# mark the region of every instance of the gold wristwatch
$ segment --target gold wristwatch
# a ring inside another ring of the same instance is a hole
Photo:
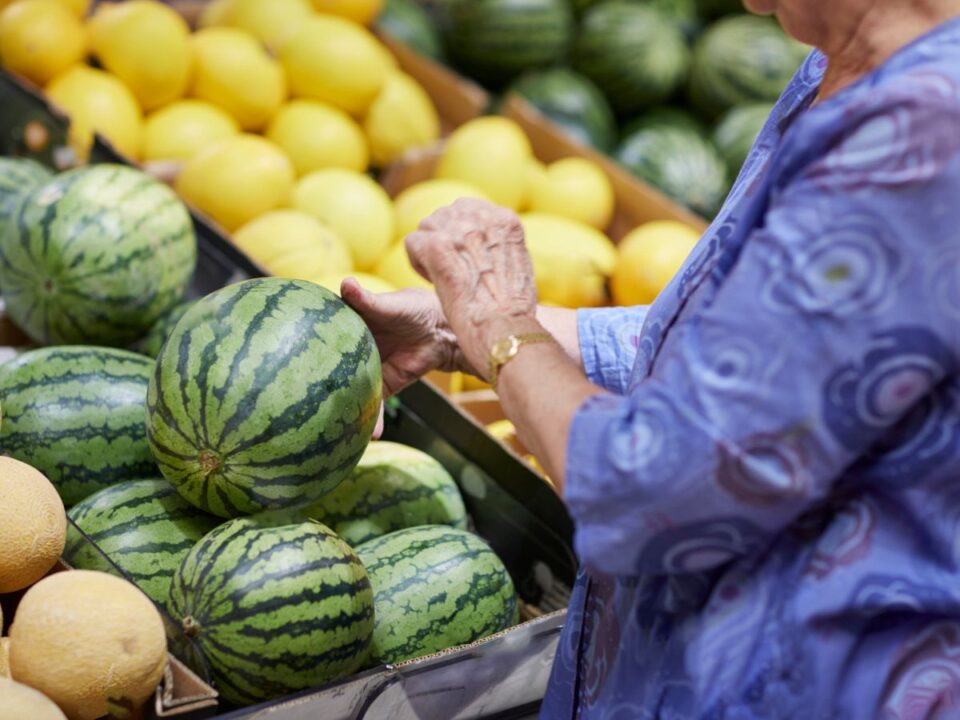
[[[528,344],[555,342],[555,338],[550,333],[529,333],[525,334],[512,335],[498,341],[492,346],[490,354],[490,366],[489,370],[490,384],[496,389],[498,375],[500,368],[517,355],[521,347]]]

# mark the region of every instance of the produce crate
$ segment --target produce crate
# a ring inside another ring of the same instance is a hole
[[[535,708],[545,689],[576,570],[572,544],[573,525],[560,499],[531,471],[430,384],[421,381],[388,403],[384,437],[422,449],[438,459],[458,482],[474,529],[489,542],[510,571],[523,605],[522,623],[493,637],[399,665],[373,669],[322,688],[303,692],[290,698],[228,713],[223,717],[322,718],[330,720],[391,717],[403,720],[485,718]],[[0,72],[0,154],[30,156],[60,168],[69,164],[69,153],[64,149],[67,122],[47,105],[42,97]],[[210,225],[193,214],[198,240],[198,264],[190,296],[201,296],[230,283],[261,275],[261,270]],[[198,651],[174,626],[168,632],[174,654],[201,677],[208,677]],[[26,338],[0,314],[0,340],[5,352],[15,352],[26,346]],[[98,137],[89,162],[124,162]]]

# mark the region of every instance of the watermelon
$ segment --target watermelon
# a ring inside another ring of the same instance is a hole
[[[363,321],[333,293],[310,282],[264,277],[231,285],[200,300],[180,319],[159,355],[148,395],[148,440],[163,474],[193,505],[218,516],[229,517],[305,504],[317,500],[350,474],[372,436],[381,403],[381,367],[375,341]]]
[[[587,12],[574,48],[573,59],[574,68],[595,82],[604,93],[617,113],[623,116],[633,115],[658,104],[669,98],[686,79],[690,62],[690,53],[683,35],[676,23],[654,8],[621,0],[603,3]]]
[[[71,508],[68,515],[96,546],[90,545],[72,524],[68,528],[68,540],[63,556],[74,568],[114,572],[97,548],[156,603],[162,606],[166,604],[173,575],[188,552],[201,538],[216,527],[220,521],[187,503],[165,479],[149,479],[123,483],[106,488],[86,498]]]
[[[376,22],[377,29],[410,47],[422,55],[437,60],[443,59],[442,41],[438,27],[427,11],[412,0],[387,0],[383,9]]]
[[[164,343],[176,325],[189,308],[194,304],[196,300],[191,300],[180,303],[154,323],[150,330],[145,336],[130,347],[135,351],[153,358],[158,356]]]
[[[4,419],[0,427],[0,452],[30,464],[45,474],[53,482],[67,508],[102,488],[127,480],[157,477],[157,468],[151,456],[145,433],[144,407],[154,362],[144,356],[124,350],[91,346],[60,346],[29,351],[0,367],[0,398]]]
[[[309,515],[330,527],[349,544],[354,546],[396,530],[422,525],[445,525],[466,529],[466,513],[462,498],[454,480],[439,462],[422,451],[396,443],[382,441],[371,443],[351,475],[330,493],[308,508]]]
[[[713,139],[715,145],[727,164],[730,176],[736,178],[774,107],[772,103],[754,103],[734,108],[728,112],[714,130]]]
[[[576,140],[604,152],[612,150],[616,141],[617,125],[612,109],[604,96],[592,82],[581,74],[568,69],[556,68],[524,74],[511,87],[511,91],[518,93]]]
[[[695,46],[689,88],[691,102],[706,118],[717,119],[734,106],[755,102],[773,102],[778,98],[801,64],[810,49],[788,37],[772,18],[742,15],[724,18],[713,25],[702,35]]]
[[[374,620],[373,598],[367,574],[351,548],[321,523],[311,522],[275,526],[258,518],[239,518],[224,523],[201,539],[185,556],[172,581],[168,605],[172,616],[195,642],[211,670],[216,687],[225,700],[240,706],[270,699],[315,686],[352,673],[365,662],[370,646]]]
[[[625,139],[642,129],[658,127],[680,128],[706,138],[706,131],[704,126],[693,114],[682,108],[670,106],[662,106],[654,109],[624,124],[621,139]]]
[[[24,196],[35,188],[46,183],[53,177],[53,173],[44,166],[32,160],[20,158],[0,157],[0,236],[4,232],[7,222]]]
[[[0,239],[0,279],[9,316],[34,340],[48,344],[84,344],[127,345],[143,335],[156,320],[178,303],[193,274],[196,258],[196,242],[189,213],[174,192],[164,184],[131,167],[105,164],[65,172],[25,196]]]
[[[641,179],[659,189],[673,199],[706,218],[712,218],[719,209],[729,189],[726,165],[710,141],[695,129],[680,123],[673,125],[655,121],[649,124],[639,123],[633,126],[633,131],[624,138],[614,155],[616,160]]]
[[[453,0],[446,9],[446,47],[448,53],[460,69],[489,86],[500,87],[526,70],[550,66],[566,57],[574,34],[574,20],[568,0]]]
[[[373,588],[376,624],[374,628],[371,659],[378,663],[394,664],[477,640],[510,627],[518,622],[518,602],[510,575],[498,557],[481,538],[463,530],[440,526],[422,526],[395,532],[357,546],[356,552],[366,568]]]
[[[699,14],[703,17],[709,19],[714,19],[723,15],[736,14],[742,14],[745,9],[744,0],[696,0]]]

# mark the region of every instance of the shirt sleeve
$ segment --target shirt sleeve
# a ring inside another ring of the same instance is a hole
[[[882,455],[885,440],[906,437],[932,421],[930,394],[945,378],[957,375],[960,320],[960,132],[960,87],[940,85],[927,96],[915,85],[906,85],[902,96],[878,98],[815,157],[772,193],[763,223],[741,245],[719,248],[715,274],[706,280],[698,306],[673,326],[650,375],[626,396],[601,394],[587,400],[574,417],[568,440],[565,496],[576,525],[575,546],[585,567],[616,575],[688,573],[713,569],[739,556],[758,553],[801,515],[825,500],[839,478],[853,475],[864,456],[894,481],[916,481],[910,474],[898,476],[904,457]],[[600,347],[615,331],[588,317],[587,347]],[[610,364],[591,356],[592,371],[619,389],[623,379]],[[909,448],[903,452],[936,452],[936,448]]]
[[[578,309],[577,318],[580,351],[586,375],[591,382],[616,394],[624,394],[637,355],[639,339],[649,309],[647,305],[625,308]]]

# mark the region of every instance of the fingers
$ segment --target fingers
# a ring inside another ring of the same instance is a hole
[[[373,434],[373,439],[380,439],[383,433],[384,427],[384,405],[381,401],[378,417]]]

